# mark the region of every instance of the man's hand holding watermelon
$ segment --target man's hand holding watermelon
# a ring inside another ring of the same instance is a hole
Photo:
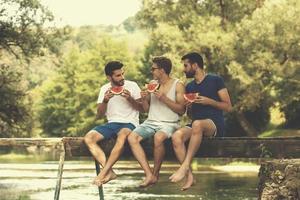
[[[149,94],[151,93],[155,93],[159,88],[160,85],[159,84],[156,80],[153,80],[151,81],[147,84],[145,84],[145,88],[142,92],[141,90],[141,98],[144,100],[149,100],[150,96]]]
[[[200,94],[198,93],[186,93],[188,94],[184,94],[184,97],[186,101],[186,106],[190,106],[193,103],[197,103],[205,105],[213,105],[215,101],[210,98],[204,96],[200,96]]]
[[[163,101],[166,97],[166,95],[162,92],[158,90],[157,90],[154,92],[153,93],[157,98],[158,99],[161,101]]]
[[[116,87],[111,87],[110,89],[106,91],[104,96],[103,103],[106,103],[107,104],[111,98],[115,95],[119,95],[119,94],[123,93],[124,90],[122,86],[114,86]]]
[[[125,98],[130,102],[136,101],[134,99],[131,95],[130,91],[126,89],[125,88],[121,94],[121,96]]]
[[[199,94],[200,93],[185,93],[184,96],[185,101],[186,99],[186,104],[192,104],[190,103],[196,102],[194,101],[198,98]]]
[[[197,96],[195,100],[194,99],[194,103],[197,103],[205,105],[213,105],[215,101],[213,99],[203,96]]]
[[[159,89],[160,85],[157,80],[153,80],[151,81],[147,84],[145,86],[148,92],[151,93],[155,92]]]
[[[143,100],[147,100],[149,98],[149,94],[151,94],[146,90],[140,92],[141,96],[141,97]]]
[[[108,91],[106,91],[104,96],[103,103],[106,103],[106,105],[109,101],[114,95],[109,89]]]

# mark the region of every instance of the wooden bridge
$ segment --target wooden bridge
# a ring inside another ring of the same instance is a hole
[[[215,157],[228,158],[270,158],[279,159],[284,158],[289,159],[296,158],[300,158],[300,137],[287,137],[265,138],[239,137],[228,137],[224,138],[204,138],[200,148],[195,157],[210,157],[217,158]],[[58,200],[59,198],[61,186],[64,162],[65,158],[69,158],[79,156],[91,156],[84,142],[82,137],[66,137],[62,138],[0,138],[0,148],[7,147],[34,147],[38,149],[48,147],[59,150],[60,156],[54,200]],[[99,144],[102,147],[106,154],[109,154],[115,142],[114,140],[101,141]],[[147,155],[151,157],[153,150],[153,141],[147,140],[142,142],[142,146],[143,146]],[[174,153],[172,147],[171,142],[167,141],[165,145],[166,147],[166,158],[174,158]],[[126,145],[123,156],[131,156],[131,151],[127,144]],[[100,200],[104,199],[103,191],[102,187],[99,187],[99,194]],[[100,171],[99,163],[95,162],[97,175]]]

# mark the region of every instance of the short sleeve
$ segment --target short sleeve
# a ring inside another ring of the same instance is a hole
[[[102,87],[101,87],[98,97],[97,103],[102,103],[104,98],[105,92],[106,92],[104,88]]]
[[[135,100],[141,98],[140,91],[141,93],[141,90],[137,84],[135,83],[134,82],[131,93],[132,96]]]
[[[191,83],[188,83],[185,88],[185,93],[191,93],[192,92],[191,87]]]
[[[222,90],[220,89],[226,88],[222,77],[217,76],[216,81],[216,85],[217,91]]]

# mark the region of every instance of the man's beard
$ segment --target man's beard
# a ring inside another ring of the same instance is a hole
[[[193,78],[195,74],[195,71],[187,71],[189,72],[185,72],[186,78]]]
[[[123,86],[124,84],[124,79],[123,79],[119,81],[116,81],[112,80],[113,85],[119,86]]]

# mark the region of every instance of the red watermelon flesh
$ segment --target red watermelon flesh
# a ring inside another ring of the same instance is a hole
[[[110,89],[110,90],[112,93],[117,95],[122,93],[124,89],[124,87],[122,86],[115,86]]]
[[[151,92],[155,92],[159,87],[160,86],[159,83],[155,82],[150,82],[150,83],[146,85],[147,89],[147,91],[151,93]]]
[[[184,93],[184,97],[187,101],[191,102],[194,102],[197,97],[198,97],[198,93],[186,93],[185,95]]]

